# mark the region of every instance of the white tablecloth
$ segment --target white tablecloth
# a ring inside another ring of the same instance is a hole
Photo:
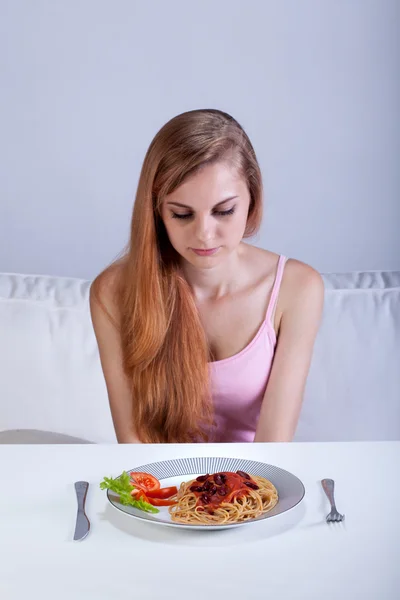
[[[395,442],[357,443],[240,444],[206,445],[0,445],[0,599],[7,600],[34,598],[49,599],[162,599],[166,598],[259,600],[263,598],[341,600],[399,600],[400,594],[400,442]],[[113,509],[99,485],[104,475],[118,476],[122,471],[154,461],[185,456],[229,456],[264,461],[289,470],[302,480],[306,488],[306,496],[300,505],[288,513],[254,524],[224,531],[210,532],[189,531],[139,522]],[[72,541],[75,524],[76,502],[74,483],[77,479],[90,482],[86,508],[92,530],[84,541]],[[337,507],[347,515],[344,524],[326,525],[325,517],[330,507],[319,483],[325,477],[335,479]]]

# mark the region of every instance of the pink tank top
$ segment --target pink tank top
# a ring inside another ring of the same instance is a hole
[[[229,358],[209,363],[212,396],[213,400],[216,428],[209,432],[211,442],[253,442],[264,394],[269,378],[276,346],[276,336],[273,325],[273,314],[282,279],[286,258],[281,255],[279,259],[274,283],[265,319],[252,341],[239,353]]]

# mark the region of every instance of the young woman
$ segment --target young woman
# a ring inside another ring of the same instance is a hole
[[[295,433],[314,344],[322,313],[324,290],[321,276],[309,265],[242,242],[258,230],[262,214],[262,178],[253,147],[239,123],[229,115],[217,110],[193,110],[177,116],[164,125],[152,141],[142,167],[132,216],[130,242],[123,256],[100,274],[91,285],[90,308],[117,438],[120,443],[254,442],[291,441]]]

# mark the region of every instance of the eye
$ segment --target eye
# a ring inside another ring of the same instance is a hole
[[[234,214],[236,206],[233,206],[231,209],[223,211],[214,211],[213,215],[218,216],[222,216],[220,217],[228,216]],[[189,219],[193,217],[192,213],[181,214],[173,212],[172,213],[172,218],[181,219]]]
[[[228,216],[234,214],[235,210],[235,207],[232,207],[231,209],[224,211],[215,211],[214,214],[218,216]]]
[[[185,214],[180,214],[172,212],[172,218],[183,219],[188,219],[192,217],[193,215],[191,213]]]

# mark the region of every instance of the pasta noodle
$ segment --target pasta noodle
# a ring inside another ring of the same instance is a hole
[[[173,521],[186,524],[216,525],[242,522],[256,518],[272,509],[278,503],[278,492],[274,485],[268,480],[260,476],[250,475],[241,471],[234,472],[225,472],[204,475],[190,481],[182,483],[176,497],[178,502],[169,508],[169,512]]]

